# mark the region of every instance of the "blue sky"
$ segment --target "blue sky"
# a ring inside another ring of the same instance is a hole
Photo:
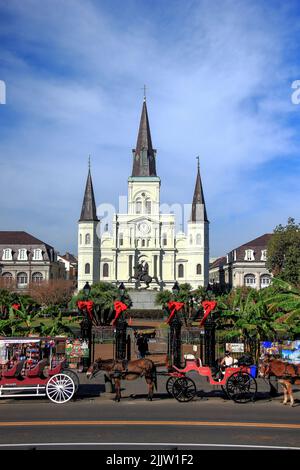
[[[177,0],[0,0],[0,79],[6,82],[8,102],[0,107],[0,230],[25,230],[53,245],[60,251],[76,252],[77,226],[87,173],[88,154],[92,159],[92,172],[97,203],[118,203],[118,196],[127,194],[127,179],[131,171],[131,149],[135,146],[143,95],[142,86],[147,85],[147,100],[153,143],[157,151],[157,169],[162,181],[162,203],[191,203],[196,173],[196,156],[200,155],[201,172],[210,224],[211,256],[222,255],[236,246],[272,230],[291,215],[299,221],[300,193],[300,106],[291,102],[292,82],[300,79],[300,5],[298,1]]]

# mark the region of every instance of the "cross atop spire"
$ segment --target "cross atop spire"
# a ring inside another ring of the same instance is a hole
[[[139,128],[137,141],[136,148],[133,152],[134,159],[133,166],[132,177],[150,177],[157,176],[156,171],[156,166],[155,157],[156,151],[153,149],[149,122],[147,110],[146,100],[144,95],[144,98]],[[145,94],[145,88],[144,91]]]
[[[201,179],[200,172],[199,155],[195,158],[198,160],[197,167],[197,174],[195,187],[192,206],[192,211],[190,221],[193,222],[198,222],[203,221],[208,222],[204,196],[202,184]]]

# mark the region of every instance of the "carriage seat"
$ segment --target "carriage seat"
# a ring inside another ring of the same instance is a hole
[[[13,367],[5,371],[3,371],[3,377],[8,378],[16,378],[20,376],[24,365],[25,360],[21,360],[23,361],[18,361]]]
[[[48,376],[53,376],[62,372],[63,367],[65,363],[65,361],[62,361],[58,364],[53,369],[49,369],[48,374]]]
[[[37,365],[31,369],[28,370],[26,374],[27,377],[32,378],[37,377],[44,378],[43,372],[44,368],[48,365],[48,360],[46,359],[42,359],[44,360],[39,361]]]

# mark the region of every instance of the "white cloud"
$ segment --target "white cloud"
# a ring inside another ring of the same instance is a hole
[[[235,227],[235,219],[248,213],[250,199],[253,214],[258,213],[265,200],[271,200],[274,193],[272,162],[295,155],[298,149],[296,129],[289,121],[290,116],[297,120],[296,110],[290,103],[290,74],[295,66],[288,57],[289,45],[295,38],[294,24],[285,5],[267,9],[259,2],[250,3],[231,1],[174,2],[172,13],[162,6],[148,17],[142,14],[148,2],[133,2],[136,10],[135,20],[129,21],[130,13],[119,11],[119,17],[101,7],[101,3],[83,0],[63,1],[44,1],[43,6],[36,0],[12,1],[7,4],[0,3],[0,8],[12,14],[13,22],[4,25],[2,36],[9,35],[8,46],[3,50],[5,79],[7,83],[8,104],[15,115],[1,134],[0,153],[2,157],[0,184],[5,194],[10,194],[12,174],[16,191],[1,204],[3,229],[13,222],[15,213],[20,214],[16,223],[23,224],[22,205],[27,206],[25,221],[34,230],[45,232],[43,215],[47,214],[47,224],[51,226],[51,242],[62,249],[76,249],[76,225],[84,189],[88,154],[92,154],[92,168],[97,202],[116,202],[119,193],[126,193],[126,181],[131,169],[131,149],[135,145],[142,95],[142,85],[147,82],[148,106],[153,142],[158,149],[158,170],[162,180],[162,196],[167,203],[190,202],[194,187],[196,155],[200,155],[201,167],[209,217],[219,229],[217,235],[212,224],[213,242],[212,251],[220,253],[231,248],[223,235]],[[290,215],[299,216],[296,206],[291,214],[289,208],[295,199],[296,186],[290,186],[284,194],[286,205],[275,208],[280,223]],[[268,206],[262,220],[254,217],[251,223],[251,232],[274,226],[274,209]],[[263,186],[256,179],[256,171],[269,164]],[[42,219],[30,220],[30,208]],[[288,165],[284,172],[293,173]]]

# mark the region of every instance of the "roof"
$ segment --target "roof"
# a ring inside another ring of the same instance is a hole
[[[195,222],[204,221],[208,222],[204,196],[203,190],[200,173],[200,168],[198,163],[197,175],[195,187],[192,206],[192,210],[191,217],[190,221]]]
[[[237,248],[235,249],[242,248],[247,248],[264,247],[267,245],[273,234],[265,234],[244,244]]]
[[[215,268],[222,267],[225,263],[226,265],[226,257],[220,257],[217,259],[209,265],[209,269],[213,269]]]
[[[136,147],[134,151],[134,159],[133,164],[132,177],[150,177],[157,176],[156,172],[156,168],[155,151],[152,146],[152,142],[149,122],[146,101],[144,98],[141,116]]]
[[[77,258],[73,255],[67,252],[66,253],[65,255],[59,255],[59,257],[64,259],[70,262],[71,263],[78,263],[78,262]]]
[[[265,234],[261,236],[246,243],[236,248],[229,253],[231,255],[231,260],[234,259],[233,253],[236,252],[236,257],[235,261],[245,261],[245,250],[253,250],[254,254],[254,260],[252,261],[261,261],[261,251],[267,249],[267,245],[272,236],[272,234]]]
[[[46,245],[48,249],[54,249],[52,246],[40,240],[28,233],[24,231],[0,231],[0,245]]]
[[[98,221],[96,207],[92,181],[91,173],[89,168],[88,174],[85,191],[83,201],[82,207],[81,214],[79,221]]]

